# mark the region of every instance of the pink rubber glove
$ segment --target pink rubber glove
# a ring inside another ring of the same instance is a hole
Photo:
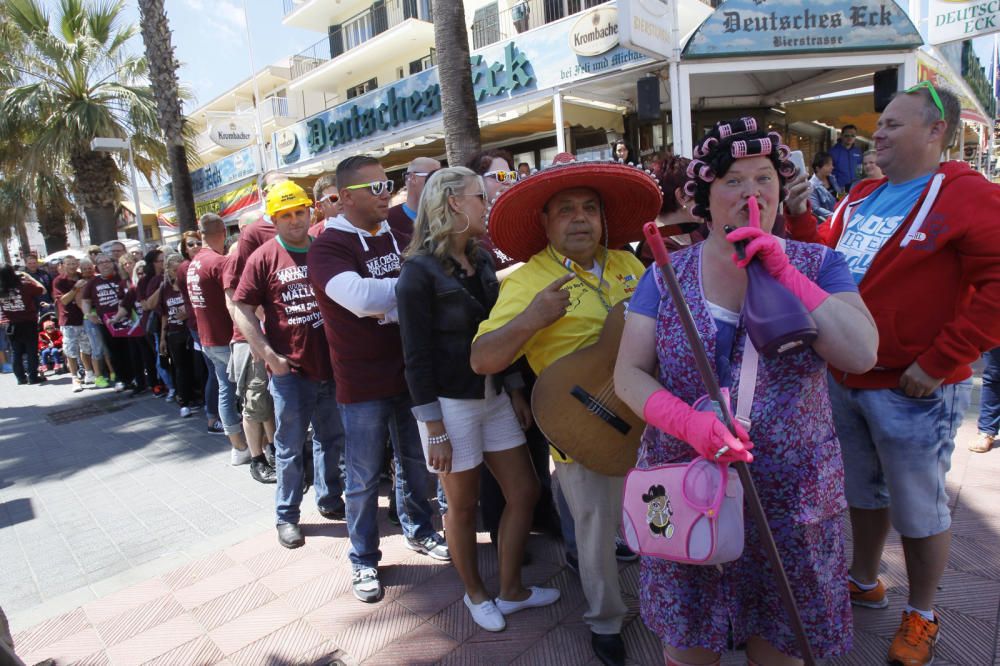
[[[754,456],[748,451],[754,447],[746,431],[739,423],[735,424],[738,437],[734,437],[713,412],[699,411],[674,396],[664,388],[653,393],[646,401],[643,412],[645,421],[663,431],[688,443],[701,456],[709,460],[727,463],[738,462],[752,462]],[[730,449],[716,459],[717,451],[727,445]]]
[[[741,260],[735,253],[732,258],[738,267],[745,268],[753,258],[759,259],[767,272],[796,296],[810,313],[823,303],[830,295],[796,269],[790,262],[777,238],[762,229],[749,226],[739,228],[727,234],[726,239],[730,242],[749,240],[744,250],[745,258]]]

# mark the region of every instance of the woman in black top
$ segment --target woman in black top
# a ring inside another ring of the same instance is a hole
[[[396,287],[406,377],[429,469],[439,473],[449,503],[445,519],[452,559],[466,588],[465,602],[477,624],[496,632],[505,628],[504,614],[557,601],[559,590],[522,586],[520,564],[540,488],[515,411],[498,378],[477,376],[470,367],[469,353],[480,322],[486,319],[499,294],[492,257],[475,240],[485,234],[486,192],[482,178],[464,167],[441,169],[429,179],[423,191],[411,241]],[[480,466],[484,460],[499,482],[507,503],[499,529],[500,590],[495,602],[487,592],[477,568],[475,522]],[[520,409],[528,409],[522,397],[516,397]]]

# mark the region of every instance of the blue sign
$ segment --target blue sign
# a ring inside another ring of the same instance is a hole
[[[258,174],[257,146],[249,146],[223,158],[198,169],[190,173],[194,197],[202,194],[245,179]],[[168,207],[173,205],[174,201],[172,189],[172,183],[166,183],[164,188],[156,193],[159,207]]]
[[[578,31],[592,29],[582,18],[586,13],[557,21],[510,40],[502,41],[473,52],[470,59],[474,97],[480,106],[622,68],[626,64],[649,61],[648,57],[612,43],[607,50],[596,55],[586,54],[594,51],[590,34],[577,35]],[[286,133],[294,134],[294,148],[282,155],[276,151],[278,164],[291,165],[306,161],[361,140],[398,131],[440,116],[441,108],[438,68],[434,67],[322,112],[275,134],[274,146],[280,133],[287,142],[292,141]],[[615,6],[603,5],[590,11],[606,21],[617,19]],[[574,52],[573,43],[586,43]],[[617,22],[612,28],[617,33]]]
[[[762,55],[768,56],[809,53],[886,50],[909,50],[922,45],[922,39],[909,18],[893,0],[833,0],[805,3],[800,0],[726,0],[708,17],[688,42],[682,57],[688,59]]]

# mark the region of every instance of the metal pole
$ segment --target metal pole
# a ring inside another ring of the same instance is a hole
[[[137,184],[137,175],[133,155],[133,151],[130,137],[128,147],[128,152],[131,174],[131,184],[134,201],[137,226],[137,235],[143,255],[147,250],[145,246],[145,235]]]
[[[254,93],[254,115],[257,134],[258,170],[258,190],[263,198],[263,173],[268,170],[263,143],[263,130],[259,112],[260,97],[259,88],[256,77],[256,70],[254,62],[251,31],[250,31],[246,0],[243,0],[242,5],[244,16],[244,20],[247,37],[251,81]]]
[[[556,91],[553,95],[554,123],[556,127],[557,152],[561,153],[566,151],[564,124],[561,91]]]

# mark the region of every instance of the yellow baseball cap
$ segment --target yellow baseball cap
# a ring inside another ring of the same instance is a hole
[[[267,191],[265,205],[267,215],[272,218],[281,211],[302,206],[310,207],[313,203],[303,188],[290,180],[277,183]]]

